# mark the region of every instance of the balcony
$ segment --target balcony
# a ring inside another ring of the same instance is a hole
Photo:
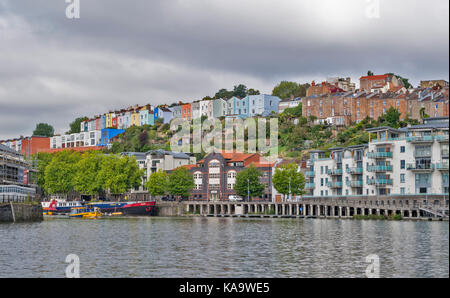
[[[356,188],[360,188],[363,187],[363,181],[346,181],[346,185],[350,187]]]
[[[343,182],[328,182],[327,185],[330,188],[342,188],[343,186]]]
[[[359,174],[363,174],[363,168],[359,168],[355,167],[357,168],[347,168],[346,170],[348,174],[352,174],[355,175]]]
[[[428,163],[430,164],[420,164],[415,163],[411,164],[407,164],[407,170],[418,172],[430,172],[434,171],[434,164]]]
[[[419,151],[415,150],[414,153],[414,157],[417,158],[431,158],[431,151]]]
[[[410,137],[406,137],[406,139],[408,142],[415,143],[433,143],[434,141],[434,137],[432,136],[408,136]]]
[[[305,185],[305,189],[310,190],[315,188],[315,183],[306,183]]]
[[[368,154],[368,158],[378,159],[391,158],[393,157],[393,153],[391,152],[369,152]]]
[[[449,135],[439,135],[434,138],[439,142],[444,143],[448,143],[449,141]]]
[[[436,165],[436,169],[440,171],[449,171],[449,163],[437,163]]]
[[[307,178],[311,178],[315,177],[315,172],[313,171],[307,171],[309,172],[305,172],[305,177]]]
[[[442,149],[441,152],[441,157],[444,158],[448,158],[449,156],[449,150],[447,149]]]
[[[383,166],[368,166],[368,168],[367,168],[369,172],[392,172],[393,168],[391,165],[387,165]]]
[[[335,176],[342,175],[343,173],[343,169],[328,169],[327,174],[330,175]]]
[[[391,179],[370,179],[368,182],[369,185],[382,186],[394,185],[393,184],[393,180]]]

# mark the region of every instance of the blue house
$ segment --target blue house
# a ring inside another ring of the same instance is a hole
[[[111,143],[111,139],[120,134],[124,133],[126,131],[122,129],[107,128],[101,130],[101,137],[99,146],[106,146]]]
[[[264,95],[250,95],[252,96],[247,96],[248,100],[248,104],[249,110],[248,116],[251,117],[259,115],[263,116],[267,116],[272,113],[278,113],[278,105],[281,100],[278,96]]]
[[[102,130],[106,128],[106,115],[104,114],[102,115],[101,116],[101,128]]]
[[[170,123],[170,122],[173,118],[173,113],[169,108],[163,107],[158,109],[160,110],[158,111],[160,119],[161,118],[163,118],[164,121],[162,122],[165,124]]]
[[[154,120],[155,122],[153,111],[145,109],[143,109],[139,111],[140,117],[140,125],[154,125]]]
[[[154,119],[155,123],[156,121],[160,116],[160,108],[158,107],[157,106],[154,110]]]

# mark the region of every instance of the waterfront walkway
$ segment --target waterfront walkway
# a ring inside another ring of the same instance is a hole
[[[359,197],[349,198],[304,198],[300,199],[296,202],[238,202],[218,201],[214,202],[210,201],[186,201],[181,203],[182,215],[191,215],[224,217],[265,217],[298,218],[311,217],[350,218],[356,215],[362,216],[379,215],[391,216],[400,215],[406,219],[435,218],[441,218],[448,219],[448,197],[438,196],[431,196],[427,197],[407,197],[363,198]]]

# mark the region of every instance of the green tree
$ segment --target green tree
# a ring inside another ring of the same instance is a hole
[[[247,87],[245,85],[241,84],[234,86],[233,96],[241,98],[244,98],[247,94]]]
[[[81,158],[77,165],[77,171],[74,177],[74,189],[82,194],[89,195],[96,195],[100,193],[105,189],[101,182],[102,181],[99,176],[104,157],[103,153],[93,151],[84,153]]]
[[[33,136],[37,136],[52,137],[54,136],[54,128],[50,125],[46,123],[40,123],[38,124],[37,124],[35,129],[33,132]]]
[[[249,196],[252,197],[258,197],[264,195],[265,185],[259,181],[261,176],[262,176],[262,172],[253,165],[244,170],[238,173],[236,177],[235,191],[238,196],[245,198]]]
[[[67,134],[80,133],[81,129],[81,122],[85,121],[89,119],[88,117],[78,117],[80,118],[76,118],[71,124],[70,122],[70,130]]]
[[[217,99],[228,99],[232,97],[233,95],[233,91],[229,91],[226,89],[221,89],[215,94],[214,98]]]
[[[191,190],[195,187],[193,176],[186,168],[182,167],[175,170],[169,175],[168,179],[168,183],[167,187],[168,191],[171,195],[183,197],[189,197]]]
[[[162,196],[166,193],[168,186],[168,178],[167,173],[161,170],[159,170],[156,172],[151,174],[148,180],[145,185],[148,190],[149,194],[153,196]]]
[[[381,116],[380,116],[378,120],[382,126],[389,126],[395,128],[399,128],[400,126],[400,118],[401,114],[398,110],[393,107],[391,107]]]
[[[296,97],[302,97],[306,96],[306,90],[311,86],[308,84],[299,84],[295,82],[286,81],[282,81],[273,89],[272,94],[273,96],[277,96],[281,98],[282,99],[287,99],[291,97],[291,96]]]
[[[367,73],[367,76],[373,76],[374,74],[370,69]]]
[[[72,151],[62,151],[57,153],[56,153],[51,161],[45,169],[45,191],[50,194],[67,194],[74,190],[74,178],[77,173],[77,164],[81,158],[80,154],[76,152]]]
[[[37,185],[43,189],[45,192],[45,170],[48,165],[49,165],[53,158],[52,154],[48,153],[38,152],[34,157],[37,168]]]
[[[258,90],[256,90],[252,88],[247,91],[247,95],[260,95],[260,91]]]
[[[108,190],[110,194],[123,194],[131,189],[140,185],[145,172],[138,167],[135,157],[112,155],[107,155],[103,158],[99,175],[99,182],[105,190]]]
[[[296,195],[300,195],[304,194],[303,190],[305,185],[305,179],[304,174],[298,171],[298,165],[294,163],[290,163],[292,164],[283,165],[279,168],[276,169],[273,178],[273,184],[276,190],[280,193],[284,195],[284,199],[287,195],[291,194]]]

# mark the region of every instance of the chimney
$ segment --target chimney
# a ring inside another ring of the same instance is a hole
[[[312,81],[312,82],[311,86],[315,86],[315,81]]]

